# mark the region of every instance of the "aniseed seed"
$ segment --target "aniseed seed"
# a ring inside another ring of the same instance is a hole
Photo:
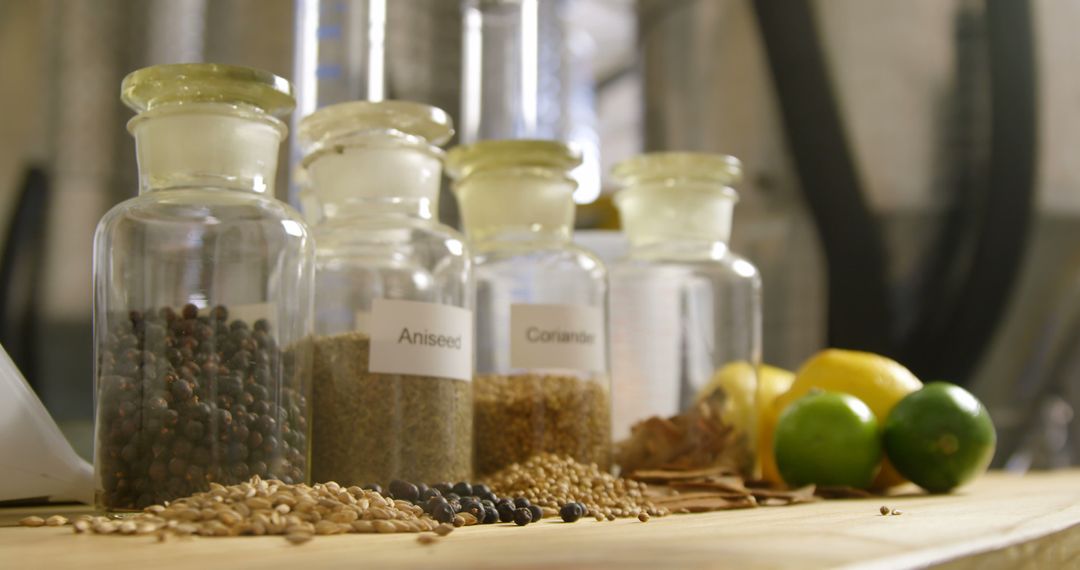
[[[34,527],[39,527],[45,525],[46,523],[45,519],[37,516],[29,516],[20,520],[19,523],[21,526]]]
[[[903,511],[898,509],[894,509],[891,513],[893,515],[902,515],[903,513]]]
[[[55,515],[48,517],[45,521],[46,526],[63,526],[67,524],[69,520],[65,517],[60,515]]]
[[[418,542],[423,545],[427,545],[434,544],[438,540],[436,537],[429,534],[420,534],[417,539]]]
[[[286,540],[291,543],[297,545],[302,544],[308,542],[313,538],[312,534],[305,532],[296,532],[285,535]]]
[[[435,533],[440,536],[445,536],[449,534],[453,531],[455,527],[449,524],[444,523],[437,526],[434,530]]]

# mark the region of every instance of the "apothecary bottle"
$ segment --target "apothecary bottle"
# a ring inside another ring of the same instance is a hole
[[[279,145],[287,131],[281,119],[294,105],[287,80],[259,70],[213,64],[151,66],[128,75],[122,85],[122,100],[139,114],[127,124],[135,139],[139,170],[139,195],[114,207],[100,220],[94,240],[95,450],[96,506],[109,512],[129,511],[208,489],[210,483],[235,484],[256,475],[296,483],[308,481],[310,341],[312,323],[313,243],[299,214],[273,197]]]
[[[316,241],[316,331],[314,369],[313,473],[316,480],[333,480],[345,485],[386,484],[395,479],[429,483],[468,480],[472,472],[473,287],[471,260],[462,235],[435,220],[444,153],[439,147],[453,136],[451,120],[443,110],[414,102],[385,101],[344,103],[323,108],[302,120],[299,133],[304,150],[305,205]]]
[[[757,268],[728,247],[737,192],[731,187],[739,180],[742,165],[732,156],[690,153],[656,153],[639,156],[616,165],[612,174],[623,188],[613,196],[630,249],[627,257],[611,267],[611,300],[615,438],[622,441],[633,432],[635,423],[653,416],[667,417],[695,406],[706,406],[701,415],[717,422],[706,445],[712,460],[749,475],[754,471],[755,398],[761,349],[761,283]],[[621,444],[617,454],[623,468],[635,468],[642,448]]]
[[[477,472],[481,476],[547,451],[608,468],[610,463],[610,405],[606,334],[606,270],[597,256],[571,243],[575,207],[572,196],[576,185],[568,173],[582,161],[578,151],[554,141],[509,140],[481,142],[450,150],[447,167],[454,179],[467,237],[473,250],[477,285],[477,373],[475,383],[475,451]]]

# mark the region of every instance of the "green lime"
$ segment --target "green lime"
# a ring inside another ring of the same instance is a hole
[[[813,392],[789,405],[779,418],[773,440],[774,450],[780,475],[789,486],[812,484],[866,488],[871,484],[878,470],[882,455],[877,420],[868,406],[856,397],[838,392]]]
[[[993,458],[996,442],[996,433],[988,412],[975,396],[958,386],[944,382],[934,382],[902,399],[893,409],[886,420],[883,432],[886,454],[900,473],[921,487],[933,493],[947,492],[976,478],[986,470]]]

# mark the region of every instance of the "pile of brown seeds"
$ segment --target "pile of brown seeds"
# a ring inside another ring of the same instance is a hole
[[[440,524],[426,516],[421,508],[405,501],[388,499],[376,492],[354,487],[345,488],[333,482],[311,486],[301,484],[293,485],[274,480],[269,481],[254,477],[250,481],[230,486],[211,483],[209,490],[162,505],[151,505],[141,513],[119,520],[101,516],[77,518],[73,524],[76,533],[89,532],[100,534],[156,534],[163,540],[170,535],[226,536],[251,535],[282,535],[292,543],[304,543],[316,535],[355,533],[392,533],[434,531]]]
[[[579,502],[585,506],[589,515],[601,520],[605,518],[609,520],[619,517],[637,517],[642,513],[652,516],[662,516],[668,514],[668,509],[656,505],[646,496],[647,488],[644,483],[616,477],[602,470],[595,464],[582,464],[569,457],[545,453],[533,457],[523,463],[514,464],[500,471],[488,479],[491,489],[501,496],[523,496],[534,504],[547,509],[558,509],[567,502]]]
[[[520,374],[516,375],[480,375],[475,380],[475,454],[477,475],[484,477],[514,463],[522,463],[539,453],[551,453],[571,457],[583,463],[595,463],[606,470],[611,464],[611,409],[606,377],[582,378],[564,375]]]

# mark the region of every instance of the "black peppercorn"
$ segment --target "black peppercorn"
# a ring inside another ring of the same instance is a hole
[[[484,516],[482,520],[482,524],[493,524],[499,522],[500,516],[495,507],[491,506],[485,506],[484,511]]]
[[[433,496],[423,503],[424,512],[428,513],[429,515],[433,514],[436,507],[442,504],[446,504],[449,506],[448,502],[444,498],[437,496]]]
[[[413,502],[419,501],[419,491],[416,485],[406,481],[400,480],[392,480],[389,485],[389,491],[392,498]]]
[[[513,518],[513,522],[519,526],[524,526],[530,523],[533,519],[532,514],[528,508],[519,508],[515,510]]]
[[[511,501],[504,503],[499,503],[496,508],[500,522],[508,523],[513,521],[516,508]]]
[[[560,509],[560,516],[564,522],[571,523],[575,522],[581,518],[584,513],[580,505],[575,502],[567,502]]]
[[[435,506],[430,514],[435,520],[441,523],[449,523],[453,521],[455,513],[451,506],[444,501]]]
[[[453,484],[449,482],[441,482],[430,485],[431,487],[437,490],[444,496],[452,492],[453,488]]]
[[[531,503],[527,498],[523,497],[517,497],[512,500],[516,508],[525,508],[529,507]]]
[[[543,511],[540,506],[533,504],[528,507],[528,508],[532,516],[532,521],[540,521],[543,517]]]
[[[452,489],[454,493],[461,497],[473,495],[472,486],[468,483],[463,481],[455,484]]]
[[[441,493],[438,489],[432,488],[428,488],[420,493],[419,500],[422,502],[426,502],[433,498],[441,498]]]

